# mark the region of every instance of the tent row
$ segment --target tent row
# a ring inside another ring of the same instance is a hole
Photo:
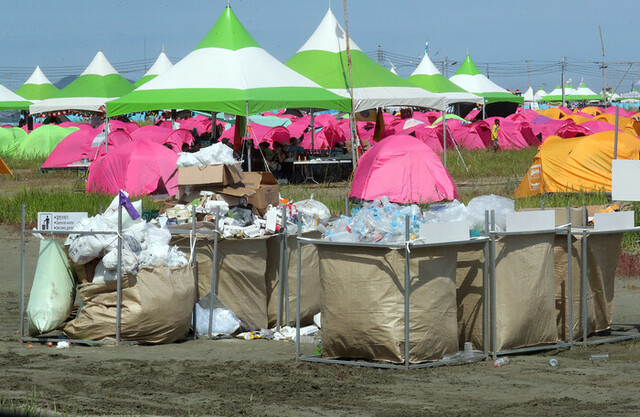
[[[282,108],[301,108],[330,109],[348,112],[395,106],[401,106],[442,110],[449,104],[465,102],[471,104],[501,102],[522,103],[522,98],[512,94],[492,82],[479,72],[469,57],[450,81],[439,73],[427,55],[407,81],[370,59],[346,33],[330,10],[314,32],[293,57],[283,64],[259,46],[238,20],[228,5],[215,25],[193,51],[173,66],[163,50],[149,71],[133,85],[119,75],[100,50],[81,76],[58,92],[38,67],[19,91],[31,100],[13,108],[29,109],[33,114],[65,111],[105,112],[110,116],[129,113],[181,108],[211,112],[223,112],[244,116]],[[351,72],[347,64],[347,43],[350,50]]]

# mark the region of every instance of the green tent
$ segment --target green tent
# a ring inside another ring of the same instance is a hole
[[[9,152],[9,155],[18,158],[27,159],[47,157],[60,142],[66,137],[80,128],[76,127],[68,127],[66,128],[51,124],[41,126],[32,131],[27,137],[20,142],[16,148]]]
[[[22,97],[16,94],[7,88],[0,84],[0,111],[9,110],[28,110],[31,102],[26,100]]]
[[[16,127],[10,128],[0,128],[0,154],[8,155],[12,153],[13,149],[17,148],[20,142],[27,137],[27,133],[23,129]]]
[[[41,101],[30,106],[30,112],[34,114],[65,110],[99,112],[103,111],[106,102],[126,94],[133,90],[133,85],[118,73],[109,62],[103,53],[99,51],[89,65],[81,75],[51,98]]]
[[[557,85],[555,89],[545,96],[540,99],[540,102],[547,103],[562,103],[562,89],[561,85]],[[575,94],[575,90],[573,86],[568,82],[565,86],[564,96],[565,102],[576,101],[580,100]]]
[[[254,114],[270,110],[293,107],[333,109],[346,111],[349,107],[348,99],[330,92],[287,67],[260,47],[238,20],[228,5],[214,26],[194,50],[167,71],[141,86],[128,95],[107,104],[108,116],[134,112],[176,108],[229,113],[239,115]]]
[[[480,72],[468,54],[464,61],[456,73],[449,80],[469,92],[485,98],[487,104],[501,102],[509,102],[523,104],[525,98],[513,94],[496,84]]]
[[[22,97],[33,102],[50,98],[59,93],[59,89],[55,87],[43,73],[38,65],[27,81],[15,92]]]
[[[350,39],[351,71],[353,83],[354,108],[356,112],[380,107],[397,106],[407,106],[440,109],[445,108],[445,98],[441,95],[429,92],[396,75],[372,60]],[[337,94],[344,96],[350,96],[350,81],[346,50],[346,33],[329,9],[321,23],[303,46],[285,63],[289,67]]]
[[[439,93],[445,96],[447,104],[464,102],[471,103],[483,103],[483,98],[474,94],[469,93],[462,88],[452,82],[440,73],[430,59],[426,53],[418,66],[407,80],[417,86],[431,92]]]

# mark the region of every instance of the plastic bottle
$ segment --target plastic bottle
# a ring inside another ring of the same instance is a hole
[[[510,361],[508,357],[503,357],[499,358],[494,361],[494,366],[497,367],[501,367],[501,366],[509,364]]]
[[[558,360],[554,358],[551,358],[549,361],[549,365],[552,367],[557,367],[558,365]]]
[[[599,353],[597,354],[593,354],[590,356],[590,360],[593,362],[606,362],[609,358],[609,354],[607,353]]]

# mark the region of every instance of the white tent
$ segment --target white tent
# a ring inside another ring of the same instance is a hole
[[[354,107],[355,111],[359,111],[381,107],[400,106],[408,106],[439,109],[445,109],[445,96],[429,92],[412,84],[370,59],[357,45],[353,40],[349,39]],[[294,56],[285,63],[292,69],[314,81],[323,87],[339,95],[350,97],[350,80],[346,52],[347,34],[329,9],[320,25]]]
[[[513,94],[496,84],[480,72],[468,54],[463,63],[457,71],[449,80],[469,92],[485,98],[486,103],[506,102],[523,103],[523,98]]]
[[[26,110],[29,108],[30,102],[21,97],[2,85],[0,83],[0,111],[7,110]]]
[[[471,103],[483,103],[483,98],[474,94],[468,92],[443,76],[434,65],[426,53],[419,65],[413,72],[408,79],[412,83],[431,92],[444,95],[447,104],[464,102]]]
[[[165,48],[163,47],[162,51],[154,63],[151,67],[134,85],[136,88],[147,82],[168,70],[174,66],[167,56],[165,52]]]
[[[99,51],[81,75],[52,98],[44,100],[30,106],[30,112],[34,114],[65,110],[73,110],[99,112],[104,111],[104,106],[107,101],[112,100],[130,92],[134,88],[132,84],[122,77],[109,62],[103,53]]]

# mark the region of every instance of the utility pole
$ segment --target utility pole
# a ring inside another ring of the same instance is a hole
[[[383,63],[383,53],[382,49],[380,45],[378,45],[377,52],[377,56],[378,64],[382,65]]]
[[[605,52],[602,33],[601,27],[599,24],[599,30],[601,43],[602,53],[602,68],[603,86],[602,93],[603,97],[603,101],[606,107],[607,100],[606,93],[606,86],[605,67],[606,69],[605,60]]]
[[[445,57],[445,58],[442,64],[442,72],[445,78],[449,78],[447,76],[448,58],[449,57]]]
[[[565,57],[563,54],[562,58],[561,69],[561,81],[562,101],[562,106],[566,106],[565,95],[565,72],[566,66]]]

